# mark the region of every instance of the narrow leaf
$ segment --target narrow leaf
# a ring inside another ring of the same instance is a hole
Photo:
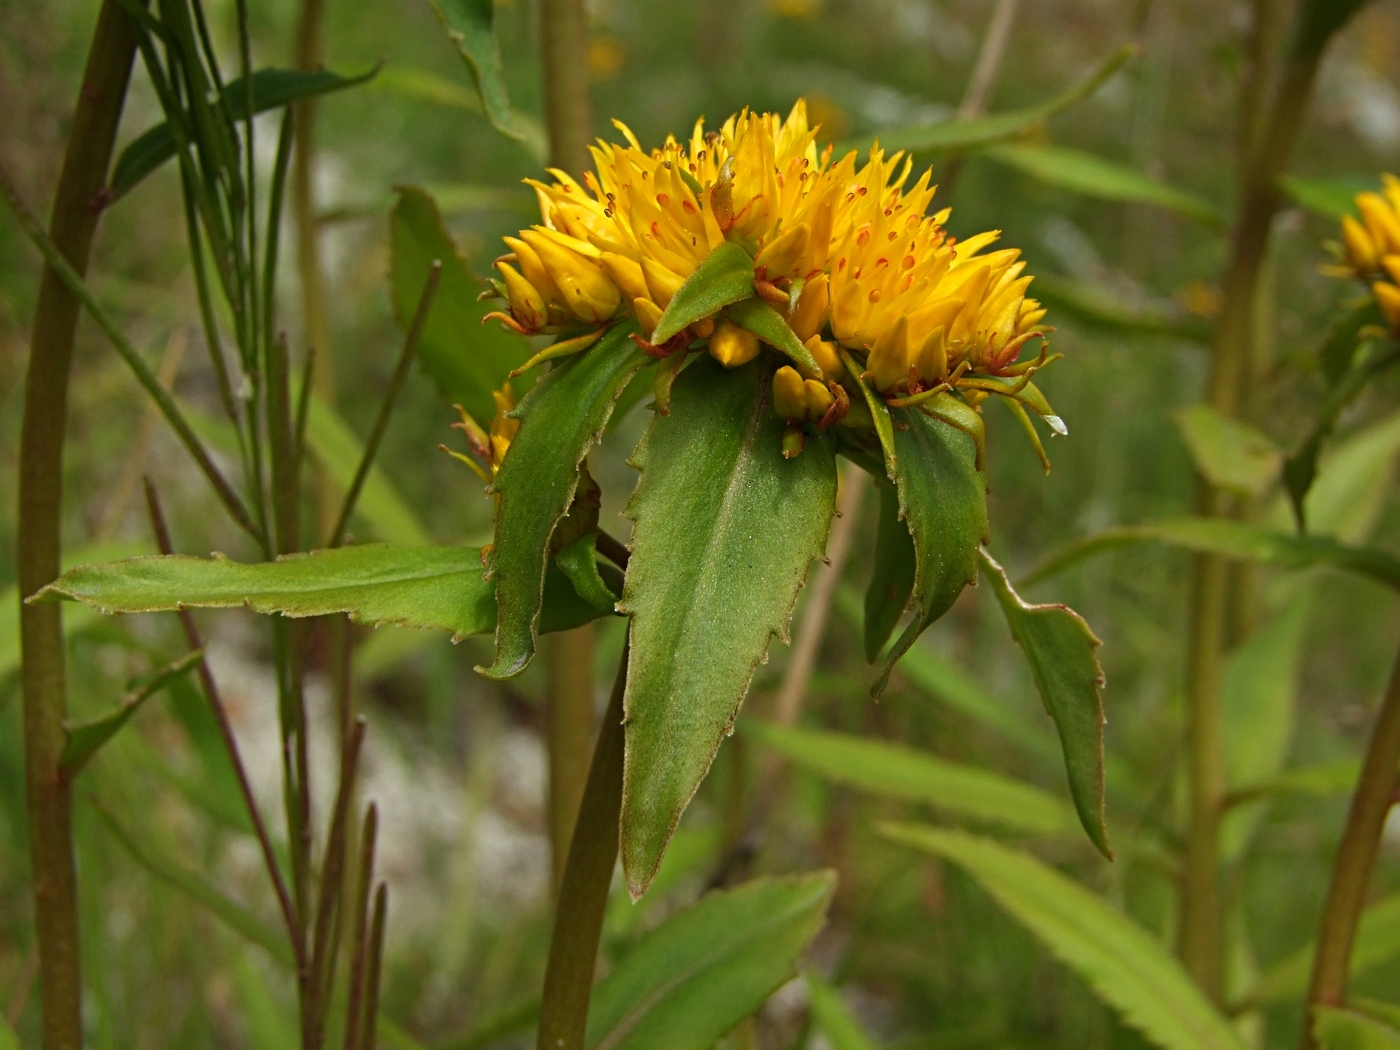
[[[194,650],[168,665],[159,669],[135,684],[117,707],[102,716],[78,723],[65,725],[65,743],[60,759],[60,767],[70,778],[75,777],[100,748],[118,732],[145,701],[160,691],[175,678],[189,671],[203,659],[203,650]]]
[[[836,474],[831,437],[813,435],[800,456],[785,460],[780,447],[784,425],[768,404],[770,373],[757,361],[730,372],[705,356],[685,370],[675,384],[669,416],[655,416],[633,459],[642,476],[626,512],[634,521],[631,557],[620,611],[631,615],[631,651],[625,699],[627,725],[621,851],[629,889],[636,898],[649,886],[671,834],[733,723],[757,666],[765,660],[771,637],[786,641],[791,612],[812,560],[822,554],[834,505]]]
[[[892,478],[898,490],[900,513],[912,537],[916,566],[911,602],[915,616],[885,657],[871,695],[880,696],[897,661],[929,625],[948,610],[966,585],[976,582],[977,552],[988,537],[985,474],[977,469],[974,441],[968,435],[915,409],[890,410],[897,467]]]
[[[1252,426],[1225,416],[1209,404],[1196,404],[1182,409],[1174,414],[1173,420],[1199,472],[1213,485],[1239,494],[1256,497],[1262,495],[1279,476],[1282,453],[1269,437]]]
[[[401,187],[390,220],[390,281],[394,313],[401,327],[410,324],[433,261],[443,262],[439,288],[417,347],[422,364],[448,401],[462,404],[477,420],[489,420],[495,411],[491,394],[505,382],[509,372],[531,356],[531,347],[522,337],[494,322],[481,323],[494,304],[477,301],[486,286],[470,269],[465,258],[446,229],[434,200],[420,187]]]
[[[1086,833],[1103,854],[1112,860],[1105,821],[1103,725],[1105,720],[1100,693],[1104,678],[1095,651],[1100,642],[1079,615],[1062,604],[1028,605],[1014,592],[1001,566],[983,551],[981,555],[984,573],[997,598],[1013,635],[1029,665],[1039,694],[1059,733],[1071,795]]]
[[[898,466],[898,453],[895,445],[894,428],[890,409],[885,402],[862,377],[864,369],[860,368],[846,349],[838,345],[838,351],[842,363],[859,388],[870,415],[880,445],[886,473],[891,480],[896,478]]]
[[[727,241],[709,254],[679,288],[663,312],[651,337],[654,344],[663,344],[690,324],[714,314],[723,307],[755,295],[753,260],[738,244]]]
[[[1009,140],[1096,93],[1139,49],[1134,45],[1126,45],[1115,52],[1087,77],[1060,94],[1043,103],[1017,110],[972,119],[954,120],[928,126],[882,129],[879,134],[880,144],[888,154],[896,149],[919,153],[959,151],[992,145]],[[838,157],[852,149],[862,149],[865,143],[855,140],[840,145],[835,152]]]
[[[494,664],[477,670],[490,678],[509,678],[521,672],[533,658],[551,535],[570,506],[579,481],[579,467],[590,447],[601,437],[616,402],[629,381],[650,359],[630,340],[636,326],[626,323],[614,325],[596,345],[545,375],[512,413],[522,421],[493,485],[499,499],[491,567],[499,613]]]
[[[428,0],[471,74],[485,113],[493,126],[509,137],[520,139],[522,135],[514,126],[510,103],[505,83],[501,55],[493,29],[494,0]]]
[[[180,555],[143,557],[75,568],[30,600],[74,599],[106,612],[129,613],[246,606],[254,612],[299,617],[346,613],[357,623],[447,630],[456,638],[491,631],[495,625],[495,604],[490,583],[484,580],[479,547],[400,547],[376,544],[290,555],[272,562],[244,564],[219,555],[206,559]],[[562,574],[551,573],[545,630],[564,630],[595,619],[600,613],[577,596]]]
[[[879,483],[879,511],[872,572],[864,600],[864,646],[867,662],[874,663],[911,600],[916,568],[913,543],[908,529],[900,518],[897,492],[893,485]]]
[[[1179,964],[1152,936],[1074,881],[1027,854],[964,833],[911,824],[889,825],[881,829],[888,838],[952,862],[972,876],[997,902],[1041,940],[1046,947],[1090,984],[1096,994],[1148,1039],[1165,1050],[1243,1050],[1244,1044],[1226,1019],[1212,1007]]]
[[[832,1050],[877,1050],[876,1044],[868,1037],[842,999],[837,989],[813,973],[809,972],[803,975],[808,987],[810,1012],[816,1028],[824,1035]]]
[[[1379,548],[1346,545],[1324,536],[1302,536],[1222,519],[1184,518],[1137,526],[1128,526],[1109,529],[1072,544],[1053,555],[1021,582],[1023,587],[1044,580],[1089,557],[1124,546],[1147,542],[1162,543],[1194,551],[1216,553],[1229,558],[1258,561],[1298,569],[1324,565],[1351,571],[1390,587],[1400,589],[1400,559]]]
[[[253,72],[251,80],[252,112],[257,114],[370,81],[378,71],[376,67],[363,73],[351,76],[342,76],[325,70],[305,71],[270,68]],[[114,167],[109,187],[112,201],[119,198],[177,153],[177,142],[168,123],[163,122],[150,128],[135,139],[123,150]],[[224,98],[235,121],[248,120],[248,90],[242,77],[225,85]]]
[[[1317,1006],[1313,1008],[1313,1031],[1320,1050],[1400,1050],[1400,1031],[1390,1025],[1354,1010],[1335,1007]]]
[[[985,151],[987,156],[1046,183],[1094,198],[1150,205],[1177,212],[1216,229],[1224,228],[1225,221],[1219,209],[1209,201],[1196,195],[1164,184],[1139,171],[1080,150],[1059,146],[1003,145]]]
[[[1078,822],[1067,804],[1040,788],[979,768],[951,762],[899,744],[837,733],[785,727],[746,719],[741,730],[813,774],[879,796],[923,803],[950,816],[967,818],[1029,834],[1052,835],[1071,831]]]
[[[761,299],[754,297],[733,304],[728,311],[729,319],[739,326],[748,330],[795,362],[818,375],[822,373],[814,358],[797,337],[786,320],[773,306]]]
[[[709,1050],[729,1030],[760,1007],[770,994],[794,975],[797,961],[822,925],[835,887],[835,873],[824,872],[794,877],[753,880],[733,890],[712,892],[650,933],[596,986],[590,1007],[585,1045],[591,1050]]]

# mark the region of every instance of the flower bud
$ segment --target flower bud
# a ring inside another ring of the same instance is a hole
[[[649,341],[662,315],[662,310],[645,297],[639,297],[632,300],[633,309],[643,336]]]
[[[534,250],[554,280],[566,307],[579,319],[596,324],[609,320],[616,312],[621,303],[621,293],[598,263],[562,243],[547,232],[536,229],[522,232],[522,237]]]
[[[716,326],[708,342],[708,348],[712,357],[726,368],[737,368],[752,361],[759,353],[759,340],[755,334],[728,321],[723,321]]]
[[[818,422],[824,417],[834,401],[834,396],[825,384],[813,379],[806,379],[804,383],[806,405],[808,418],[814,422]]]
[[[870,351],[867,363],[876,389],[883,393],[890,393],[908,379],[910,366],[909,327],[908,316],[902,313],[893,324],[880,333]]]
[[[783,366],[773,375],[773,404],[775,413],[781,418],[791,421],[800,421],[805,418],[807,402],[804,381],[798,372],[792,366]]]
[[[514,254],[523,276],[540,294],[547,303],[551,300],[562,301],[557,288],[547,269],[533,248],[518,237],[505,237],[504,241]]]
[[[933,330],[926,338],[915,356],[914,364],[920,379],[930,385],[940,382],[948,376],[948,366],[946,330],[942,325]]]
[[[789,318],[790,326],[799,339],[805,343],[820,333],[826,324],[830,304],[828,275],[822,273],[806,282],[796,308]]]
[[[838,380],[845,375],[845,370],[834,343],[822,339],[814,334],[803,344],[817,364],[825,377],[832,380]],[[804,377],[809,379],[818,378],[814,375],[809,375],[804,371]]]
[[[650,258],[643,258],[641,266],[650,299],[664,309],[684,282],[684,279]]]
[[[1378,253],[1374,242],[1364,226],[1349,214],[1342,217],[1341,230],[1347,259],[1356,274],[1369,274],[1377,271]]]
[[[539,328],[547,316],[547,307],[544,299],[538,290],[507,263],[503,261],[495,264],[503,280],[512,316],[525,328],[533,331]]]

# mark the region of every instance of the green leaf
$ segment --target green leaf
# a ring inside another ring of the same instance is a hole
[[[1212,326],[1205,319],[1191,316],[1174,303],[1125,303],[1123,296],[1098,285],[1051,274],[1037,274],[1034,285],[1035,296],[1058,316],[1070,315],[1093,326],[1109,331],[1180,338],[1207,345],[1212,337]]]
[[[751,332],[798,364],[819,376],[823,373],[809,351],[804,347],[783,316],[772,306],[764,300],[755,297],[732,304],[728,311],[728,317],[734,323]]]
[[[1096,93],[1139,50],[1136,45],[1126,45],[1115,52],[1087,77],[1067,90],[1043,103],[1017,110],[977,118],[956,120],[926,126],[882,129],[879,133],[879,142],[887,155],[896,150],[924,153],[959,151],[984,147],[1009,140]],[[839,157],[849,150],[863,150],[865,142],[852,140],[838,146],[834,154]]]
[[[506,679],[522,672],[533,657],[551,536],[570,506],[579,481],[579,467],[591,446],[600,438],[616,402],[633,375],[651,360],[631,339],[635,324],[616,323],[597,344],[544,375],[512,414],[522,421],[492,486],[499,498],[491,569],[499,612],[494,664],[476,669],[489,678]]]
[[[118,706],[104,715],[78,723],[65,724],[65,743],[60,759],[60,767],[70,778],[75,777],[100,748],[119,731],[146,700],[160,691],[175,678],[189,671],[203,659],[203,650],[193,650],[179,659],[147,676],[133,685],[128,694]]]
[[[946,613],[966,585],[976,581],[978,549],[988,538],[985,473],[977,469],[973,438],[915,408],[890,410],[897,468],[890,480],[896,483],[900,512],[913,540],[916,568],[911,600],[914,617],[884,659],[871,693],[876,698],[883,692],[895,663],[934,620]]]
[[[1046,183],[1094,198],[1151,205],[1180,213],[1217,229],[1224,228],[1225,220],[1219,209],[1211,202],[1199,196],[1164,184],[1136,170],[1083,151],[1060,146],[1005,145],[986,150],[987,156]]]
[[[1283,454],[1268,436],[1248,424],[1225,416],[1208,404],[1195,404],[1179,410],[1173,418],[1198,470],[1212,485],[1239,494],[1256,497],[1262,495],[1278,477]]]
[[[897,476],[898,458],[894,435],[895,431],[890,409],[886,403],[862,377],[864,369],[858,365],[848,351],[838,345],[838,353],[845,369],[854,380],[868,409],[881,449],[886,474],[892,480]]]
[[[797,961],[822,925],[837,881],[833,872],[823,872],[795,877],[756,879],[733,890],[712,892],[650,933],[595,987],[589,1011],[585,1045],[591,1050],[709,1050],[729,1030],[760,1007],[770,994],[794,975]]]
[[[472,273],[465,258],[445,228],[434,200],[418,187],[401,187],[390,220],[390,274],[391,296],[396,318],[405,327],[411,322],[433,261],[443,262],[437,295],[419,340],[418,353],[424,367],[448,401],[462,404],[477,421],[488,421],[496,411],[491,394],[505,382],[510,371],[528,359],[532,351],[524,338],[494,322],[482,322],[495,305],[477,300],[487,285]]]
[[[300,617],[347,612],[356,623],[447,630],[457,638],[491,631],[495,625],[495,605],[490,584],[484,580],[479,547],[401,547],[377,543],[287,556],[272,562],[245,564],[217,555],[208,559],[180,555],[144,557],[75,568],[30,600],[65,598],[80,601],[106,612],[131,613],[175,610],[183,607],[210,608],[248,607],[255,612]],[[545,630],[565,630],[597,618],[599,612],[578,597],[561,574],[551,573]]]
[[[599,565],[596,552],[597,533],[592,531],[559,551],[554,559],[558,567],[570,581],[578,595],[604,613],[611,613],[621,591],[621,575],[617,574],[617,587],[612,587],[604,578],[599,570],[612,567]]]
[[[1327,453],[1321,456],[1321,469],[1317,470],[1306,449],[1290,458],[1286,471],[1298,464],[1297,472],[1286,475],[1292,499],[1302,495],[1304,519],[1311,534],[1330,535],[1345,543],[1360,543],[1370,536],[1389,500],[1396,461],[1400,453],[1400,411],[1392,413],[1333,443]],[[1320,439],[1312,454],[1320,452]]]
[[[663,344],[690,324],[712,315],[724,307],[755,295],[753,260],[737,243],[726,241],[709,254],[679,288],[663,312],[651,337],[655,345]]]
[[[1129,919],[1071,879],[1029,855],[968,834],[912,824],[888,824],[880,829],[887,838],[942,858],[963,869],[1052,952],[1090,984],[1097,995],[1152,1042],[1166,1050],[1244,1050],[1244,1044],[1225,1018],[1208,1002],[1176,960],[1157,941]]]
[[[1059,733],[1071,794],[1085,832],[1104,855],[1112,860],[1105,821],[1103,724],[1105,720],[1101,699],[1103,675],[1095,650],[1100,643],[1080,615],[1062,604],[1035,605],[1024,602],[1012,588],[1002,568],[986,552],[981,553],[984,574],[992,587],[1015,639],[1029,664],[1039,694]]]
[[[479,94],[463,87],[456,81],[422,68],[390,65],[381,70],[373,85],[375,89],[387,91],[416,102],[424,102],[456,108],[483,115],[485,111]],[[511,117],[514,128],[518,131],[521,144],[539,167],[545,165],[548,159],[548,135],[541,122],[528,114],[513,110]],[[531,205],[535,201],[530,194]]]
[[[1394,894],[1367,908],[1361,915],[1348,969],[1351,977],[1356,978],[1380,965],[1400,956],[1400,894]],[[1296,951],[1265,973],[1240,1005],[1253,1007],[1295,1000],[1306,993],[1316,949],[1314,944],[1309,944]]]
[[[809,1006],[815,1027],[824,1035],[831,1050],[877,1050],[876,1044],[868,1037],[842,999],[838,990],[812,972],[803,974],[809,991]]]
[[[1352,16],[1367,4],[1370,0],[1302,0],[1296,18],[1293,47],[1296,62],[1317,61],[1333,34],[1342,28]]]
[[[1400,1031],[1390,1025],[1354,1010],[1316,1005],[1313,1009],[1313,1032],[1321,1050],[1400,1050]]]
[[[1321,217],[1336,222],[1346,215],[1356,215],[1355,196],[1359,193],[1374,188],[1375,179],[1374,175],[1361,175],[1321,178],[1304,178],[1286,174],[1279,179],[1279,185],[1295,203]]]
[[[340,415],[313,391],[308,408],[305,437],[308,450],[327,475],[330,485],[341,500],[350,487],[363,453],[363,445]],[[376,464],[371,467],[362,487],[353,518],[367,523],[376,539],[406,546],[425,546],[433,542],[420,519],[398,491],[386,470]],[[465,490],[470,491],[473,487],[469,481]]]
[[[864,599],[864,648],[867,661],[873,663],[885,645],[911,599],[915,574],[915,552],[908,528],[900,519],[898,495],[893,485],[877,484],[880,504],[875,544],[872,574]]]
[[[297,1050],[300,1045],[298,1020],[287,1007],[273,992],[269,984],[270,979],[263,969],[255,965],[248,952],[240,952],[234,960],[233,971],[233,985],[236,993],[237,1015],[240,1019],[249,1045],[262,1050]]]
[[[504,78],[501,55],[494,33],[494,0],[428,0],[471,74],[485,113],[493,126],[509,137],[518,139],[522,137],[515,126]]]
[[[1218,553],[1228,558],[1257,561],[1298,569],[1324,565],[1351,571],[1390,587],[1400,589],[1400,559],[1379,548],[1344,545],[1324,536],[1301,536],[1222,519],[1184,518],[1144,525],[1111,528],[1072,544],[1053,555],[1021,582],[1023,587],[1044,580],[1089,557],[1124,546],[1146,542],[1163,543],[1198,552]]]
[[[923,803],[944,813],[1029,834],[1052,835],[1072,831],[1077,821],[1066,803],[1038,787],[975,767],[951,762],[899,744],[836,733],[786,727],[747,719],[741,726],[743,734],[751,736],[808,771],[836,783],[880,796]]]
[[[305,71],[270,68],[253,72],[251,84],[253,113],[258,114],[363,83],[374,77],[378,70],[377,66],[365,72],[351,76],[342,76],[325,70]],[[163,122],[150,128],[135,139],[123,150],[114,167],[108,189],[113,201],[128,192],[148,175],[177,154],[177,143],[168,123]],[[248,120],[247,91],[242,77],[225,84],[224,97],[235,121]]]
[[[685,370],[675,384],[669,416],[655,416],[633,459],[642,476],[626,512],[633,521],[632,552],[620,611],[631,615],[631,651],[625,697],[627,727],[621,839],[624,872],[634,898],[649,886],[671,834],[728,732],[773,635],[785,642],[791,612],[812,560],[822,554],[834,506],[836,475],[831,436],[814,434],[799,457],[784,460],[780,446],[784,424],[768,405],[770,374],[758,360],[731,372],[705,356]]]

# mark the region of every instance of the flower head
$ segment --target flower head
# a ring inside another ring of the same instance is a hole
[[[1400,331],[1400,180],[1391,174],[1382,174],[1383,192],[1368,191],[1356,194],[1355,201],[1361,219],[1346,214],[1341,221],[1341,264],[1327,269],[1332,275],[1355,278],[1369,283],[1372,292],[1391,327]]]

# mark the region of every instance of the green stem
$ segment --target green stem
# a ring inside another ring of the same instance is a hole
[[[1335,859],[1318,941],[1309,996],[1310,1006],[1338,1006],[1343,1003],[1347,988],[1349,961],[1387,814],[1396,800],[1397,770],[1400,765],[1400,653],[1398,653],[1371,737]],[[1310,1009],[1305,1017],[1302,1045],[1305,1050],[1314,1048]]]
[[[47,1050],[75,1050],[82,1045],[81,978],[76,878],[71,827],[71,784],[60,770],[66,712],[65,657],[60,604],[26,604],[21,600],[20,616],[26,784],[36,929],[43,1005],[43,1047]],[[19,466],[17,567],[20,599],[58,577],[61,566],[62,456],[74,338],[80,303],[73,291],[49,265],[41,278],[26,379]],[[101,198],[136,50],[136,34],[129,18],[117,0],[104,0],[93,36],[51,217],[51,238],[74,271],[86,272]]]
[[[546,120],[549,139],[551,164],[577,176],[589,166],[590,157],[587,148],[591,138],[592,112],[589,90],[587,60],[587,19],[584,0],[542,0],[542,55],[544,74]]]
[[[627,667],[627,651],[624,647],[607,711],[599,731],[562,882],[545,978],[537,1044],[538,1050],[582,1050],[603,916],[618,854],[624,747],[623,704]]]

